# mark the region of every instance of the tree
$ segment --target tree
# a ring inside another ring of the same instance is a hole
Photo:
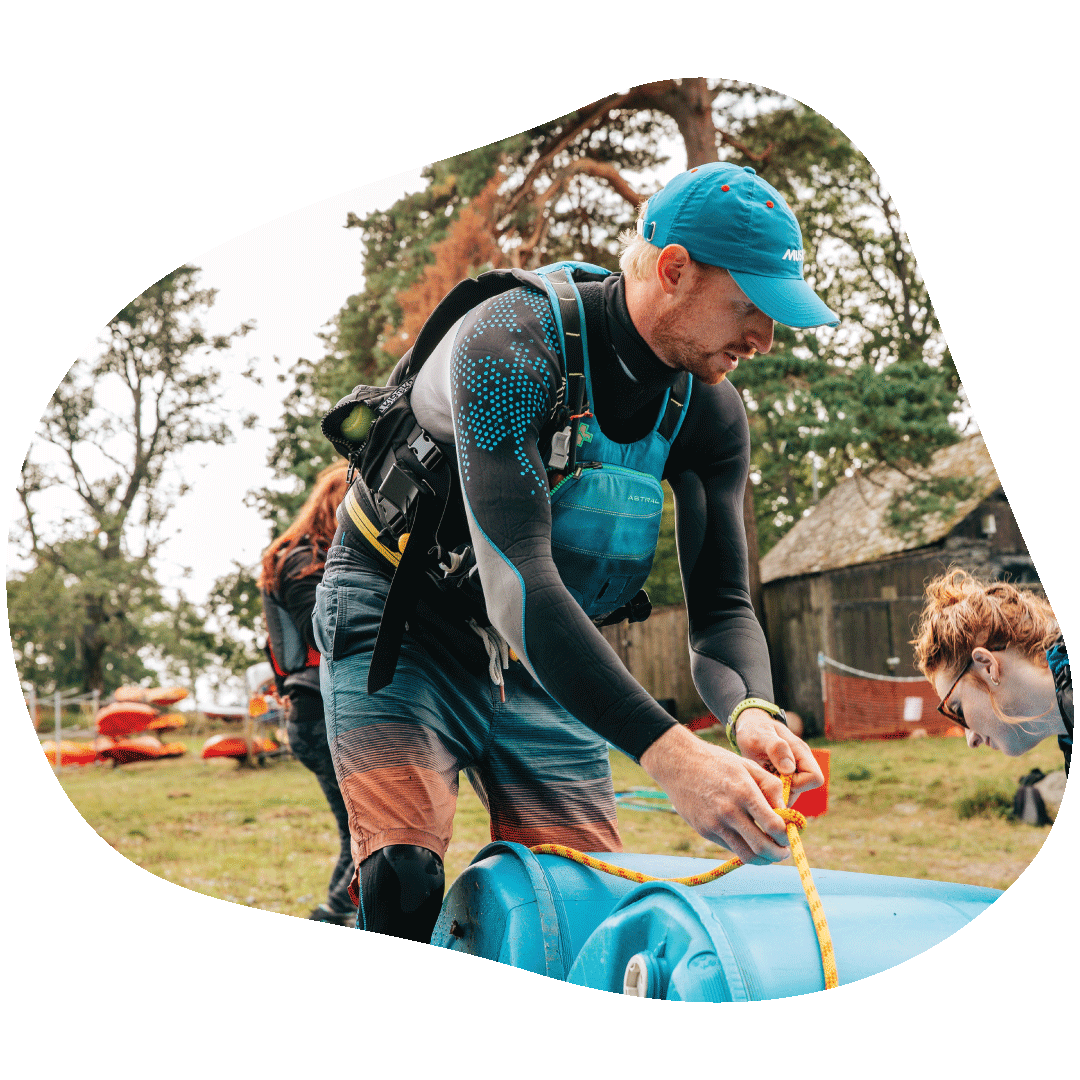
[[[254,327],[246,322],[227,335],[206,336],[197,316],[214,302],[215,291],[197,288],[197,267],[182,266],[153,285],[111,319],[94,354],[77,360],[53,395],[23,466],[18,492],[23,508],[20,538],[31,569],[14,575],[8,586],[21,620],[12,619],[13,636],[22,650],[20,674],[43,673],[58,683],[74,680],[85,690],[110,691],[124,681],[148,672],[138,656],[155,648],[154,622],[167,608],[153,574],[153,559],[164,538],[164,519],[186,484],[170,480],[169,468],[186,445],[225,442],[232,436],[218,408],[220,370],[207,361]],[[35,589],[42,589],[64,613],[64,624],[49,627],[44,608],[33,616]]]
[[[427,188],[361,220],[351,215],[346,225],[362,229],[366,252],[364,289],[346,302],[324,339],[328,353],[322,362],[301,366],[273,462],[280,475],[294,473],[306,481],[307,461],[330,454],[312,421],[357,382],[381,383],[443,291],[458,278],[495,266],[535,267],[567,256],[615,268],[618,232],[633,222],[639,202],[655,188],[650,175],[681,141],[687,168],[721,158],[753,167],[783,192],[804,227],[807,278],[843,318],[837,330],[779,331],[773,353],[741,366],[734,381],[746,400],[753,438],[752,483],[747,489],[745,513],[753,595],[759,591],[756,553],[773,544],[840,476],[885,460],[902,468],[923,463],[934,450],[959,436],[949,417],[960,408],[960,385],[894,206],[875,171],[841,131],[798,102],[760,86],[696,78],[658,81],[615,94],[527,132],[427,168]],[[656,582],[678,580],[664,564],[675,548],[666,541],[657,557]]]

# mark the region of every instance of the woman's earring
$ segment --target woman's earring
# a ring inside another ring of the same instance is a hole
[[[993,678],[993,676],[990,676],[990,679],[993,685],[998,686],[1000,685],[999,681]]]

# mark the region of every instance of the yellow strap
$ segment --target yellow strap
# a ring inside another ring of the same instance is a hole
[[[809,907],[819,946],[826,989],[837,988],[838,976],[832,943],[822,903],[816,889],[799,833],[806,824],[806,818],[797,811],[786,808],[791,786],[791,776],[782,777],[784,806],[776,808],[776,813],[785,821],[787,835]],[[566,846],[555,844],[542,844],[529,848],[534,854],[551,854],[561,856],[596,870],[639,883],[660,881],[691,886],[701,885],[720,878],[744,864],[739,858],[732,858],[715,869],[702,874],[679,878],[661,878],[648,875],[606,862]]]
[[[362,535],[395,567],[399,565],[401,558],[401,554],[388,548],[378,540],[379,530],[363,512],[351,487],[344,498],[344,506],[349,516]]]

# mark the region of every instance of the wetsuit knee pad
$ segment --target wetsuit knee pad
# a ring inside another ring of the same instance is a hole
[[[442,859],[432,851],[416,845],[391,845],[376,852],[362,862],[360,868],[361,900],[361,929],[415,941],[428,942],[438,917],[444,892],[445,878]]]

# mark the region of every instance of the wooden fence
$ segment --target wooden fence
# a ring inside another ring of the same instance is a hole
[[[709,712],[695,689],[690,675],[687,614],[682,604],[654,609],[649,619],[643,622],[603,628],[602,633],[631,673],[652,696],[659,700],[672,699],[676,702],[678,719],[684,723]]]

